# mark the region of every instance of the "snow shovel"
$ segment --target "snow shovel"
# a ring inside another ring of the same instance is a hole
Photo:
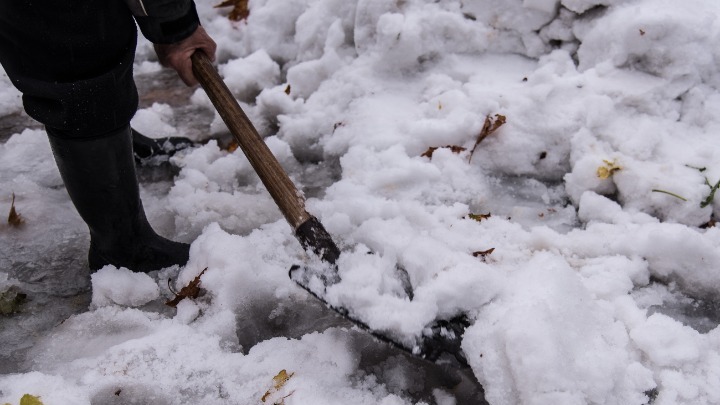
[[[323,298],[325,288],[340,281],[336,262],[340,255],[340,250],[319,220],[306,211],[304,199],[258,133],[229,90],[207,56],[202,51],[197,51],[191,56],[193,72],[227,126],[294,232],[296,237],[304,249],[312,252],[323,262],[322,269],[311,269],[301,266],[293,266],[290,270],[291,279],[330,308],[379,339],[418,357],[432,361],[436,361],[445,353],[452,355],[463,365],[467,363],[460,347],[462,335],[469,324],[464,317],[438,321],[427,327],[422,337],[410,341],[371,329],[367,324],[353,317],[347,309],[333,306]],[[408,297],[412,300],[412,289],[407,288]],[[409,287],[409,280],[405,279],[405,285]],[[402,270],[400,274],[408,275]],[[321,282],[319,287],[316,279]]]

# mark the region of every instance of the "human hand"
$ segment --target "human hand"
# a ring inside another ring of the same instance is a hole
[[[193,74],[192,67],[191,56],[197,50],[202,50],[213,62],[215,59],[216,43],[207,33],[202,26],[198,26],[195,32],[185,39],[179,42],[171,44],[155,44],[154,47],[162,66],[169,67],[175,70],[186,85],[191,87],[199,83]]]

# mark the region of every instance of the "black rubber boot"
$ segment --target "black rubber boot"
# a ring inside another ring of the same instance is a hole
[[[132,136],[132,143],[134,155],[136,163],[142,166],[156,166],[166,162],[177,152],[195,145],[193,141],[184,137],[176,137],[150,138],[131,128]]]
[[[108,264],[141,272],[147,272],[175,265],[185,265],[189,255],[189,245],[172,241],[157,235],[148,222],[140,199],[132,148],[130,127],[126,126],[97,138],[67,139],[61,131],[46,128],[57,165],[69,195],[80,215],[89,227],[91,238],[88,260],[90,269],[95,271]]]

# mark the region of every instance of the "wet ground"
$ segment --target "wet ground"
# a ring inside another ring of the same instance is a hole
[[[87,311],[91,296],[86,256],[89,241],[85,225],[76,214],[61,186],[44,196],[45,200],[37,203],[53,208],[43,217],[33,219],[42,223],[42,232],[53,237],[53,244],[48,246],[47,239],[38,238],[38,229],[31,227],[13,229],[0,225],[0,274],[7,273],[9,278],[18,281],[17,312],[10,315],[0,313],[0,374],[29,371],[33,364],[28,355],[39,337],[51,333],[53,328],[72,315]],[[483,391],[470,370],[459,368],[456,363],[430,364],[377,341],[365,333],[353,329],[353,325],[318,303],[297,308],[290,303],[281,311],[259,303],[241,315],[243,328],[237,332],[241,345],[248,348],[258,342],[277,336],[296,338],[313,331],[321,331],[331,327],[343,328],[362,356],[361,370],[377,375],[380,382],[390,361],[395,370],[402,370],[408,380],[419,380],[423,382],[396,394],[433,403],[432,389],[440,388],[454,395],[458,404],[484,404]],[[170,71],[159,72],[136,77],[141,96],[140,108],[148,107],[157,102],[169,104],[174,110],[172,125],[178,129],[178,133],[200,140],[208,140],[213,113],[189,103],[189,98],[195,90],[185,87]],[[649,313],[660,312],[680,321],[704,334],[720,325],[720,303],[716,301],[692,299],[657,280],[646,289],[660,288],[667,291],[665,302],[649,306]],[[166,163],[159,167],[138,167],[138,175],[145,191],[158,195],[168,192],[177,169]],[[28,128],[42,128],[39,124],[21,112],[0,117],[0,143],[4,143],[14,134]],[[307,169],[308,173],[320,170],[332,173],[323,180],[303,182],[311,185],[305,194],[320,195],[326,185],[332,183],[333,162],[323,162]],[[564,216],[557,214],[556,226],[570,228],[577,226],[571,214]],[[144,310],[171,314],[169,309],[155,302]],[[498,187],[508,193],[514,183],[500,182]],[[164,226],[158,218],[150,218],[154,225]],[[524,203],[533,206],[534,196],[529,196]],[[517,205],[519,196],[514,195],[512,203]],[[230,137],[226,133],[223,143]]]
[[[46,239],[38,237],[38,227],[0,228],[0,271],[6,273],[20,290],[14,314],[0,314],[0,374],[31,371],[33,363],[28,355],[39,337],[52,333],[53,328],[71,316],[87,310],[91,299],[90,280],[86,257],[89,240],[86,227],[74,210],[62,187],[44,196],[45,200],[36,203],[52,207],[46,217],[32,219],[37,223],[42,222],[42,234],[51,235],[54,243],[49,247]],[[378,376],[380,382],[384,380],[383,372],[390,363],[395,371],[402,370],[408,380],[421,381],[406,390],[395,393],[402,396],[433,403],[433,389],[439,388],[454,395],[458,404],[485,404],[483,392],[470,369],[460,369],[456,363],[430,364],[377,341],[365,333],[352,329],[353,325],[318,303],[298,309],[289,304],[280,318],[276,308],[267,308],[260,304],[243,315],[243,330],[238,332],[240,343],[245,347],[250,347],[255,343],[277,336],[296,338],[313,331],[321,331],[331,327],[343,328],[362,356],[361,369]],[[148,107],[157,102],[168,104],[174,108],[174,122],[168,123],[178,128],[178,132],[194,139],[208,139],[213,114],[188,102],[194,90],[184,86],[172,72],[164,70],[159,73],[136,76],[140,95],[140,108]],[[168,164],[157,167],[138,167],[138,175],[144,189],[154,193],[168,192],[177,170]],[[0,117],[0,143],[4,143],[13,135],[27,128],[43,128],[24,113],[15,113]],[[160,312],[171,310],[157,303],[145,309]],[[317,184],[309,191],[312,195],[322,193],[323,184]],[[270,310],[275,312],[275,322],[268,322]],[[158,218],[149,218],[157,229]]]
[[[32,220],[42,223],[42,233],[52,236],[53,243],[49,246],[46,238],[38,238],[38,230],[32,226],[11,229],[0,224],[0,275],[6,272],[19,288],[16,305],[17,312],[10,315],[0,313],[0,374],[30,371],[33,363],[28,355],[39,337],[52,333],[52,329],[72,315],[86,311],[91,300],[90,281],[86,257],[89,240],[86,227],[74,210],[61,186],[47,194],[37,204],[52,207],[45,215]],[[395,393],[402,396],[433,403],[432,389],[440,388],[454,395],[458,404],[484,404],[483,392],[470,369],[460,369],[456,363],[430,364],[375,340],[367,334],[354,329],[352,324],[317,303],[298,308],[289,303],[282,310],[259,303],[239,316],[244,329],[237,331],[241,346],[248,348],[261,341],[278,336],[298,338],[307,333],[333,327],[342,328],[362,356],[361,370],[376,375],[381,383],[389,364],[404,374],[407,379],[423,382]],[[140,95],[140,108],[148,107],[157,102],[168,104],[174,109],[172,126],[178,128],[178,133],[199,140],[208,140],[213,113],[189,103],[189,98],[195,90],[185,87],[172,72],[165,71],[136,77]],[[666,293],[664,302],[648,306],[650,313],[659,312],[678,320],[704,334],[720,325],[720,303],[716,301],[692,299],[657,280],[644,289],[663,289]],[[172,165],[138,168],[138,175],[145,191],[157,195],[167,192],[177,171]],[[0,117],[0,143],[4,143],[14,134],[28,128],[42,128],[39,124],[21,112]],[[322,171],[330,173],[326,178],[311,174],[310,187],[306,194],[319,195],[332,180],[333,162],[322,162],[308,168],[307,173]],[[574,214],[558,215],[555,226],[569,229],[578,225],[573,222]],[[158,303],[148,305],[145,310],[170,314],[170,309]],[[533,195],[520,202],[530,206],[540,204]],[[500,182],[498,187],[507,194],[514,183]],[[163,228],[161,219],[151,217],[154,226]],[[229,134],[221,135],[223,143],[228,141]],[[517,205],[519,196],[514,195],[512,203]],[[634,293],[642,294],[642,288]]]

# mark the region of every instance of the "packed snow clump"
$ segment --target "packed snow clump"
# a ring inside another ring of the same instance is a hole
[[[93,293],[91,305],[95,307],[101,307],[114,304],[133,307],[143,305],[155,299],[159,298],[159,289],[154,280],[144,273],[136,273],[124,268],[117,269],[112,266],[106,266],[91,275]]]

